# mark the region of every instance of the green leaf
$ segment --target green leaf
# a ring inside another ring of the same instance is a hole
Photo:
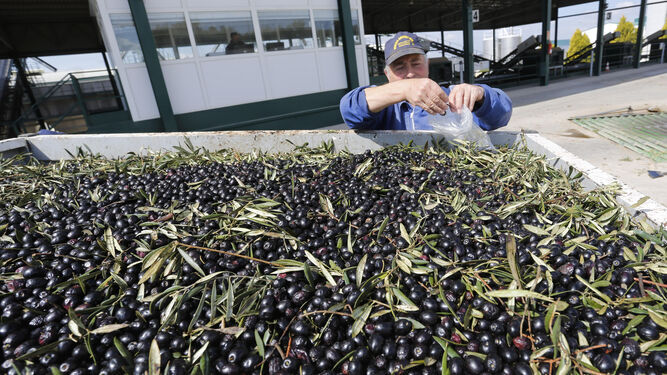
[[[518,286],[522,286],[522,282],[518,270],[518,266],[516,256],[516,244],[515,239],[513,235],[506,235],[506,252],[510,270],[514,279]]]
[[[611,298],[605,294],[601,292],[587,281],[579,275],[575,275],[578,280],[580,281],[596,294],[601,298],[608,303],[612,302]]]
[[[393,287],[392,286],[391,290],[393,293],[403,305],[404,305],[418,309],[417,305],[406,296],[400,289]]]
[[[389,216],[386,216],[382,223],[381,224],[378,231],[376,240],[379,241],[381,237],[381,236],[385,229],[389,221]],[[351,249],[348,250],[351,251]]]
[[[640,206],[648,200],[651,199],[647,196],[644,196],[635,203],[629,207],[632,208],[636,208]]]
[[[265,353],[265,349],[263,340],[261,338],[257,329],[256,328],[254,334],[258,352],[261,358],[264,359]]]
[[[153,339],[150,347],[149,356],[149,375],[160,375],[160,370],[161,366],[160,351],[157,341]]]
[[[631,330],[637,326],[643,321],[646,316],[647,315],[638,315],[631,319],[630,321],[626,327],[622,332],[623,336],[624,335],[628,334]]]
[[[372,303],[367,304],[356,308],[353,312],[354,322],[352,328],[352,338],[356,337],[361,331],[366,323],[366,321],[370,315],[372,308]]]
[[[100,327],[91,331],[90,333],[93,334],[104,334],[114,332],[121,329],[125,328],[129,326],[129,325],[124,323],[122,324],[110,324],[103,326]]]
[[[550,302],[555,302],[552,298],[548,297],[536,292],[526,290],[514,289],[505,289],[501,290],[497,290],[489,291],[486,295],[490,297],[505,298],[517,298],[521,297],[538,299]]]
[[[336,283],[331,274],[325,266],[310,253],[311,252],[306,251],[305,254],[308,259],[320,270],[327,281],[330,285],[334,286],[337,284]]]
[[[177,249],[182,258],[198,273],[202,276],[205,276],[206,274],[196,262],[185,252],[181,249]]]
[[[364,269],[367,261],[367,258],[368,254],[364,254],[364,255],[357,266],[356,271],[356,283],[357,287],[360,287],[362,282]]]
[[[523,227],[530,232],[538,235],[545,236],[549,236],[550,234],[548,231],[542,228],[535,226],[527,224],[524,224]]]
[[[117,336],[114,336],[114,344],[116,348],[121,355],[127,362],[128,364],[132,364],[133,362],[133,358],[132,354],[128,351],[124,344],[121,342]]]

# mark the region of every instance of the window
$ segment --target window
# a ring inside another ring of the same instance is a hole
[[[342,34],[338,14],[338,10],[313,10],[315,24],[318,47],[325,47],[342,46]]]
[[[361,45],[361,37],[359,23],[359,19],[358,10],[354,9],[352,9],[351,13],[354,43],[358,45]]]
[[[310,17],[308,10],[292,10],[290,11],[259,11],[258,15],[263,42],[266,50],[271,51],[293,49],[313,48],[313,42]]]
[[[155,42],[159,59],[162,60],[175,60],[194,57],[185,21],[185,16],[181,13],[156,13],[148,15],[150,25]]]
[[[248,53],[252,53],[257,51],[255,37],[252,20],[250,12],[207,12],[195,13],[189,13],[199,56],[214,56],[227,54]]]
[[[110,18],[113,30],[116,38],[123,63],[128,64],[143,63],[144,60],[135,26],[132,18],[130,14],[111,14]]]

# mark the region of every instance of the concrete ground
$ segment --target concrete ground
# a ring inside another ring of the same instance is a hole
[[[512,100],[514,108],[512,118],[505,130],[529,130],[537,132],[569,151],[619,179],[638,191],[667,207],[667,176],[651,180],[647,173],[648,170],[667,171],[667,162],[658,163],[580,126],[567,119],[574,117],[627,109],[629,107],[638,110],[656,107],[667,112],[667,64],[640,67],[640,69],[629,69],[607,72],[598,77],[582,77],[553,81],[546,87],[533,86],[512,88],[505,90]]]

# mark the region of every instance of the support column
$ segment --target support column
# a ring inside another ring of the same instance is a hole
[[[494,27],[492,30],[492,47],[493,61],[496,62],[496,30]]]
[[[464,51],[464,72],[463,76],[466,83],[474,83],[474,71],[473,48],[473,35],[472,12],[472,7],[471,0],[462,0],[462,11],[463,17],[462,21],[463,29]]]
[[[643,40],[643,33],[645,24],[644,20],[646,15],[646,6],[647,0],[641,0],[640,10],[639,21],[637,33],[637,37],[634,56],[633,61],[633,66],[635,69],[639,68],[640,63],[642,46]]]
[[[120,95],[120,91],[118,88],[116,81],[112,72],[105,52],[102,52],[103,59],[105,64],[112,88],[116,102],[120,111],[121,110],[123,109],[123,104],[122,99]]]
[[[542,0],[542,23],[541,46],[541,60],[540,85],[544,86],[548,85],[549,75],[549,69],[550,57],[549,53],[550,35],[551,10],[552,4],[552,0]]]
[[[553,42],[554,40],[554,47],[557,47],[558,45],[558,13],[559,9],[557,5],[555,9],[555,14],[554,18],[555,22],[555,28]]]
[[[359,86],[359,81],[356,57],[354,39],[354,31],[352,23],[352,11],[350,5],[350,0],[337,0],[338,4],[339,18],[341,23],[343,42],[343,48],[346,71],[347,86],[349,91]]]
[[[591,62],[593,65],[593,76],[599,76],[602,69],[603,46],[604,44],[603,38],[604,34],[604,18],[605,14],[606,4],[605,0],[599,0],[598,16],[597,29],[597,36],[595,48],[595,59]]]
[[[137,33],[149,77],[163,126],[163,130],[169,132],[178,131],[178,125],[175,118],[158,56],[154,39],[150,27],[146,10],[144,5],[143,0],[128,0],[129,5]]]
[[[78,80],[72,73],[71,77],[72,87],[76,97],[76,99],[82,113],[83,118],[86,123],[86,126],[90,126],[91,124],[88,111],[86,105],[85,100]]]
[[[441,26],[441,32],[440,30],[441,38],[441,45],[444,47],[444,32]],[[441,56],[444,57],[445,57],[445,52],[444,48],[441,51]]]
[[[31,87],[30,83],[28,79],[25,71],[25,67],[19,58],[14,58],[13,61],[14,64],[17,69],[19,77],[31,103],[31,108],[34,108],[34,110],[37,120],[40,125],[40,129],[45,129],[46,127],[44,119]]]

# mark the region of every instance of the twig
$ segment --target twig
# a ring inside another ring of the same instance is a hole
[[[178,246],[182,246],[187,248],[191,248],[208,251],[215,252],[227,255],[241,258],[258,262],[270,265],[276,267],[281,267],[281,265],[277,263],[267,261],[252,257],[244,255],[216,249],[184,244],[180,242],[176,242]]]
[[[665,284],[654,282],[653,281],[636,278],[633,279],[638,282],[643,283],[659,286],[660,287],[667,288],[667,284]]]

